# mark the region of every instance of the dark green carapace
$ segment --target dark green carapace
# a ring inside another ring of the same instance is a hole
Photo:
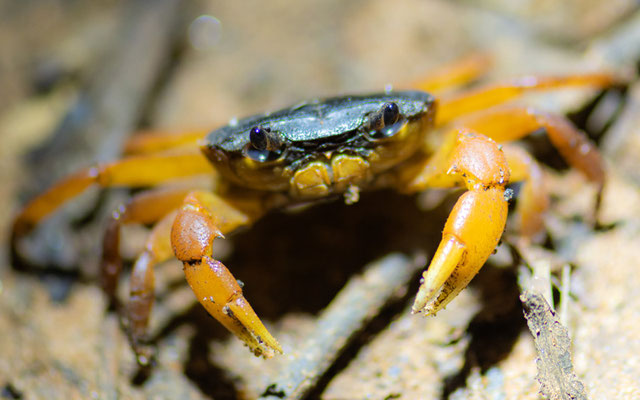
[[[338,97],[322,100],[315,100],[271,113],[243,118],[211,132],[207,137],[207,147],[216,148],[229,152],[243,152],[250,142],[250,129],[260,126],[280,135],[284,141],[284,146],[312,147],[324,143],[331,142],[338,144],[368,132],[368,116],[378,112],[386,102],[397,104],[402,122],[422,117],[432,106],[434,99],[430,94],[418,91],[407,91],[368,95]]]
[[[313,161],[327,161],[337,154],[359,155],[371,162],[371,153],[382,147],[392,150],[385,152],[381,160],[385,168],[391,164],[389,158],[393,158],[395,162],[404,160],[417,149],[419,140],[424,134],[420,134],[413,140],[407,140],[408,129],[414,135],[432,124],[435,97],[427,93],[418,91],[402,91],[367,95],[347,96],[312,101],[274,112],[240,119],[210,133],[207,137],[203,150],[219,170],[232,181],[245,186],[265,189],[280,190],[285,186],[283,181],[275,176],[284,174],[288,178],[299,168]],[[254,177],[249,175],[249,170],[255,171]]]

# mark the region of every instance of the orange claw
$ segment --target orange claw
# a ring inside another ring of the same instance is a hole
[[[242,293],[242,289],[228,269],[220,262],[210,257],[204,256],[201,263],[196,263],[186,266],[184,270],[187,281],[200,302],[211,315],[233,333],[247,344],[254,354],[271,358],[276,353],[283,353],[280,345],[264,326]]]
[[[459,198],[446,223],[443,233],[443,238],[429,267],[423,274],[423,279],[413,306],[413,312],[423,312],[428,315],[434,314],[442,308],[467,286],[497,246],[505,226],[508,208],[508,203],[505,199],[505,186],[509,180],[509,169],[504,155],[495,142],[482,135],[467,133],[461,133],[458,137],[456,146],[449,159],[449,175],[461,176],[465,181],[468,191]]]
[[[198,300],[213,317],[243,341],[256,354],[269,358],[283,351],[280,345],[267,330],[243,295],[241,287],[233,275],[223,264],[212,257],[212,248],[213,240],[249,221],[247,216],[224,201],[211,193],[198,192],[188,195],[179,211],[172,228],[171,239],[175,255],[183,262],[185,276]]]

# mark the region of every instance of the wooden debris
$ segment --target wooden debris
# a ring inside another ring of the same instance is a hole
[[[524,291],[520,298],[523,304],[525,317],[530,330],[533,335],[538,356],[536,363],[538,370],[537,379],[541,386],[540,392],[545,396],[553,400],[587,400],[584,386],[574,373],[571,352],[571,342],[566,328],[562,325],[541,294],[529,291]]]
[[[264,390],[260,399],[275,399],[280,398],[301,399],[314,385],[336,358],[350,338],[364,326],[367,321],[379,313],[381,309],[400,288],[405,287],[409,281],[423,265],[399,255],[390,255],[368,267],[362,276],[351,279],[331,303],[318,319],[315,332],[296,353],[289,364],[285,366],[277,379]]]

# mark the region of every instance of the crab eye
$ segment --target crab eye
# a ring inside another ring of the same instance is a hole
[[[397,123],[401,120],[401,116],[399,106],[394,102],[388,102],[383,104],[380,110],[369,115],[366,127],[369,131],[369,136],[374,139],[386,138],[394,135],[399,129],[401,125]]]
[[[399,120],[400,114],[399,108],[397,104],[393,102],[388,102],[383,105],[381,110],[382,118],[385,127],[393,124]]]
[[[282,143],[281,136],[276,132],[272,132],[269,127],[256,126],[250,129],[249,135],[250,143],[246,149],[246,154],[252,159],[256,161],[263,162],[272,161],[280,157],[282,148]]]
[[[253,147],[258,150],[266,150],[268,143],[268,130],[260,126],[255,126],[250,131],[250,141]]]
[[[283,142],[280,135],[276,132],[272,132],[270,128],[259,126],[251,128],[249,136],[251,144],[255,149],[260,150],[279,151],[282,147]]]

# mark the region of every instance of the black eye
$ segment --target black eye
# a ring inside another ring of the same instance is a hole
[[[283,145],[283,141],[281,135],[277,132],[272,132],[270,128],[259,126],[251,128],[249,137],[252,145],[255,149],[260,150],[267,150],[276,152],[280,150]]]
[[[397,122],[400,117],[400,113],[399,108],[397,104],[393,102],[388,102],[383,105],[381,110],[384,126],[388,126],[393,124]]]
[[[249,136],[250,143],[245,150],[247,155],[252,159],[256,161],[263,162],[272,161],[277,159],[281,156],[283,149],[283,141],[281,135],[277,132],[272,132],[270,128],[261,126],[256,126],[250,129]]]
[[[395,102],[388,102],[383,104],[379,110],[368,115],[368,124],[365,126],[368,131],[368,136],[373,139],[379,139],[391,137],[401,129],[403,124],[398,123],[402,117],[399,107]]]
[[[390,126],[397,122],[400,118],[400,112],[399,108],[397,104],[393,102],[384,103],[380,110],[370,114],[367,128],[373,131],[379,131],[386,127]]]
[[[269,142],[268,137],[268,131],[264,128],[260,126],[255,126],[250,131],[250,140],[252,145],[255,149],[262,150],[266,150]]]

